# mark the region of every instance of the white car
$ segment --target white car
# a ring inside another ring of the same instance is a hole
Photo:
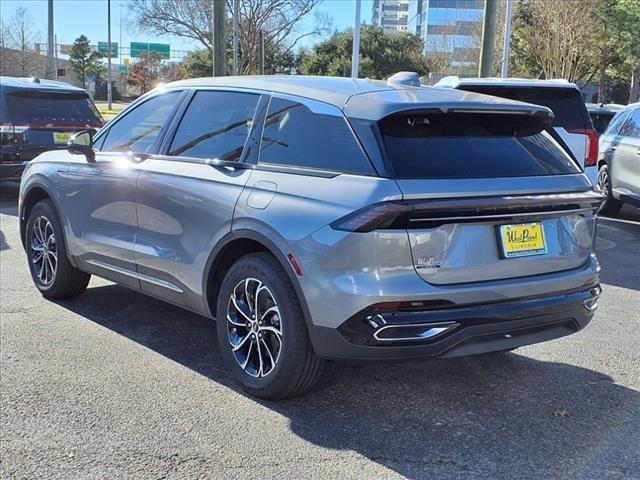
[[[450,76],[442,79],[434,86],[453,88],[511,99],[545,106],[551,109],[555,115],[552,125],[557,133],[583,168],[593,185],[597,184],[598,134],[594,128],[585,104],[576,85],[565,80],[558,79],[546,80],[510,78],[460,78],[456,76]]]

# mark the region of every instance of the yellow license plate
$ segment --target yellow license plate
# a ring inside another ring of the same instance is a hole
[[[502,257],[507,258],[543,254],[547,253],[543,227],[542,223],[528,223],[524,224],[503,225],[499,227],[499,234],[502,251]]]
[[[73,133],[74,132],[53,132],[53,136],[55,144],[66,144],[70,139]]]

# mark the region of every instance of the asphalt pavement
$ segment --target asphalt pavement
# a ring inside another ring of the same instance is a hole
[[[19,238],[15,187],[3,184],[0,206],[0,419],[1,477],[15,479],[139,478],[166,479],[217,478],[340,478],[519,479],[640,479],[640,211],[626,206],[618,220],[600,219],[598,245],[604,291],[597,317],[585,330],[569,337],[516,350],[508,355],[485,355],[460,359],[392,364],[329,364],[318,386],[306,396],[282,402],[258,401],[240,392],[222,366],[212,321],[94,277],[88,290],[74,301],[53,302],[43,299],[32,284]]]

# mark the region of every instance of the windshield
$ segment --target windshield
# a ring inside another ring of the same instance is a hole
[[[68,93],[28,91],[11,92],[6,97],[6,103],[3,113],[2,123],[33,124],[91,127],[101,127],[103,123],[97,111],[88,96],[84,93]]]

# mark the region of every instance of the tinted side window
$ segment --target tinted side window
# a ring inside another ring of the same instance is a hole
[[[627,136],[636,138],[640,138],[640,109],[637,109],[623,128],[620,135]]]
[[[181,92],[174,91],[155,96],[146,101],[125,115],[109,128],[101,150],[106,151],[148,153],[155,142],[171,112],[174,108]]]
[[[624,110],[617,113],[613,118],[606,131],[606,134],[616,135],[619,133],[620,129],[626,120],[629,116],[631,110]]]
[[[261,143],[260,162],[274,164],[322,169],[361,174],[372,174],[372,168],[342,116],[333,116],[314,113],[302,104],[278,98],[272,98],[265,124]]]
[[[568,129],[584,129],[591,128],[590,121],[584,102],[577,90],[568,88],[548,87],[549,88],[478,86],[463,86],[462,89],[479,93],[545,106],[551,109],[554,113],[553,126]]]
[[[201,91],[196,93],[178,127],[170,149],[169,155],[216,159],[239,162],[244,145],[250,130],[259,96],[255,94],[217,91]]]

